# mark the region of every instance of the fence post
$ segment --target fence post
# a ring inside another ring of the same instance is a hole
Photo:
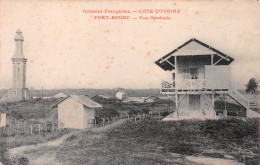
[[[103,118],[103,127],[105,123],[105,118]]]
[[[109,123],[109,116],[108,118],[108,125]]]
[[[16,134],[20,133],[19,132],[19,124],[17,124],[16,130]]]
[[[52,132],[54,132],[55,131],[54,124],[52,121]]]
[[[40,135],[40,124],[38,124],[38,131]]]
[[[30,129],[31,135],[33,134],[32,131],[32,125],[30,125]]]
[[[136,115],[134,118],[136,122]]]
[[[94,119],[94,124],[96,128],[96,119]]]

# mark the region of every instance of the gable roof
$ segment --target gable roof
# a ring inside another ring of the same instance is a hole
[[[83,95],[71,95],[67,97],[62,100],[51,107],[55,107],[56,106],[65,100],[69,98],[71,98],[81,103],[87,107],[90,108],[101,108],[102,106],[96,102],[87,97]]]
[[[228,65],[234,60],[233,58],[206,44],[194,38],[191,39],[172,51],[161,58],[158,60],[154,62],[163,69],[166,70],[172,70],[175,68],[172,64],[176,63],[175,62],[175,56],[198,56],[213,55],[214,57],[214,62],[218,62],[217,65]]]
[[[152,99],[155,100],[159,100],[160,98],[156,96],[149,96],[149,97],[144,100]]]
[[[52,96],[55,97],[67,97],[68,95],[60,91],[58,92],[54,95]]]
[[[90,98],[93,98],[91,99],[95,98],[100,97],[100,98],[109,99],[113,97],[114,96],[104,95],[96,95]]]

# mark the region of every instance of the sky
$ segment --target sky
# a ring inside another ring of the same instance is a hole
[[[170,72],[166,72],[156,65],[155,61],[190,39],[195,38],[236,59],[231,65],[231,75],[232,85],[236,88],[243,88],[250,78],[254,77],[260,79],[259,69],[260,59],[260,7],[259,2],[253,1],[119,1],[85,1],[81,0],[71,1],[67,0],[41,1],[27,0],[23,1],[1,0],[0,5],[0,89],[12,88],[12,64],[11,59],[14,54],[15,48],[14,36],[17,29],[21,29],[24,36],[23,50],[24,56],[28,59],[27,64],[26,87],[37,89],[43,87],[47,89],[74,88],[160,88],[162,80],[170,81],[171,76]],[[97,20],[94,16],[111,16],[128,15],[132,18],[142,16],[170,16],[171,20],[141,20],[137,19],[121,20]],[[83,13],[83,9],[98,10],[119,10],[123,9],[133,11],[129,14]],[[159,14],[155,13],[139,13],[139,10],[143,11],[146,9],[180,9],[180,13]]]

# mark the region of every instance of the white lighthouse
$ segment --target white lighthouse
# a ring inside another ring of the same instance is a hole
[[[18,29],[16,32],[16,36],[14,37],[15,43],[15,52],[13,58],[11,59],[13,64],[13,80],[12,89],[8,89],[10,90],[2,97],[1,101],[8,101],[6,102],[15,101],[28,100],[29,98],[29,93],[27,88],[26,87],[26,64],[27,60],[23,55],[23,44],[24,38],[21,30]]]

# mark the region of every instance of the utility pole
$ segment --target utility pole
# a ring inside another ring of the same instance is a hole
[[[43,108],[42,106],[43,114],[43,119],[44,123],[43,121],[44,126],[43,124],[43,130],[45,136],[44,128],[45,130],[46,125],[45,120],[45,116],[44,105],[43,92],[43,86],[42,89],[42,96]]]
[[[45,119],[44,104],[43,102],[43,118]],[[42,101],[43,99],[43,86],[42,88]]]

